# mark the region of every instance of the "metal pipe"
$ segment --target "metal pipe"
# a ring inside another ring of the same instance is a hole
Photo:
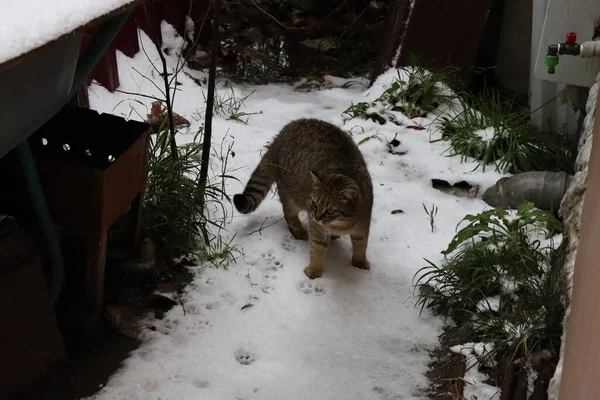
[[[23,140],[14,150],[16,156],[19,164],[26,190],[29,196],[35,217],[39,223],[39,227],[46,243],[52,266],[49,280],[49,293],[52,303],[55,304],[59,296],[62,289],[64,278],[64,262],[56,230],[52,222],[50,214],[39,179],[32,154],[27,140]]]
[[[496,183],[485,191],[482,198],[486,203],[494,207],[501,207],[511,209],[516,209],[522,202],[527,201],[532,202],[536,207],[556,213],[572,177],[564,172],[532,171],[520,173],[513,176],[500,178]]]
[[[587,41],[581,44],[576,43],[577,36],[575,32],[569,32],[566,36],[566,40],[564,43],[552,44],[548,46],[545,58],[545,65],[547,66],[549,74],[555,74],[555,68],[559,63],[559,55],[568,55],[575,56],[579,55],[583,58],[596,57],[600,57],[600,41]]]

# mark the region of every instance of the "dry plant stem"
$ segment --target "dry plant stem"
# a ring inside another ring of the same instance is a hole
[[[267,228],[276,224],[284,219],[284,217],[282,217],[271,223],[267,225],[265,225],[269,217],[265,217],[264,221],[258,229],[247,233],[247,236],[251,235],[255,233],[260,233],[258,234],[262,235],[262,231]]]
[[[212,122],[214,103],[216,72],[216,62],[219,45],[219,28],[220,0],[215,0],[213,6],[213,21],[211,37],[211,54],[209,70],[208,87],[205,116],[205,127],[203,143],[202,158],[198,190],[203,195],[206,187],[210,155],[210,151],[212,131]]]
[[[178,156],[176,140],[175,136],[176,134],[174,125],[173,114],[170,91],[169,79],[167,71],[167,66],[166,59],[158,43],[155,44],[157,48],[159,56],[161,60],[163,70],[161,73],[163,80],[165,88],[165,99],[167,111],[168,120],[170,135],[170,139],[171,155],[174,160],[177,160]]]
[[[173,119],[173,114],[171,100],[169,80],[166,59],[159,43],[159,37],[161,33],[155,29],[152,29],[152,41],[155,45],[162,65],[162,71],[159,71],[152,61],[151,63],[153,67],[163,79],[164,85],[164,92],[151,80],[143,74],[136,70],[142,77],[144,77],[154,84],[162,93],[165,97],[165,101],[167,110],[169,129],[170,134],[169,138],[169,142],[171,150],[171,156],[175,161],[178,157],[177,147],[175,137],[175,131]],[[154,21],[156,16],[155,11],[154,4],[150,2],[150,5],[144,5],[145,14],[149,21]],[[143,50],[149,60],[150,59],[144,48]]]
[[[202,24],[198,30],[199,33],[193,42],[189,47],[189,49],[184,57],[180,54],[177,60],[177,62],[173,76],[169,82],[169,86],[175,82],[178,75],[182,70],[186,64],[185,60],[186,61],[192,53],[194,49],[200,38],[200,32],[202,32],[204,25],[207,19],[212,5],[215,0],[211,0],[207,8],[206,14],[204,16],[202,20]],[[188,15],[191,14],[192,7],[194,2],[192,0],[188,11]],[[174,90],[172,98],[171,103],[174,104],[176,92],[178,91]]]
[[[129,95],[138,96],[145,98],[151,99],[156,101],[160,101],[162,102],[163,100],[157,97],[149,95],[147,95],[139,93],[130,92],[118,89],[115,89],[115,92],[121,93]]]

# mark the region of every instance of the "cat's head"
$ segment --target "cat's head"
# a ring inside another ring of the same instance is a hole
[[[355,181],[347,176],[340,174],[330,174],[324,177],[314,171],[310,171],[312,186],[308,199],[308,208],[309,216],[317,222],[325,225],[338,226],[342,228],[346,225],[354,222],[356,217],[359,198],[359,189]]]

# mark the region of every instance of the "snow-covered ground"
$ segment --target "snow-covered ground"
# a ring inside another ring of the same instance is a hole
[[[226,187],[228,195],[239,193],[259,160],[263,148],[285,123],[300,117],[317,117],[351,131],[356,142],[376,133],[383,141],[373,139],[360,144],[374,182],[375,198],[368,256],[373,267],[368,272],[351,267],[349,238],[338,239],[330,247],[324,277],[310,281],[302,272],[309,259],[308,244],[294,240],[288,232],[277,195],[269,196],[253,215],[241,215],[234,211],[226,235],[237,235],[233,242],[241,246],[245,255],[227,269],[195,268],[195,278],[184,295],[184,307],[173,307],[163,320],[148,321],[157,331],[144,330],[142,347],[136,349],[93,399],[179,399],[392,400],[422,399],[429,383],[425,377],[430,351],[436,347],[443,320],[414,307],[412,279],[416,271],[425,265],[424,257],[436,263],[455,232],[456,225],[467,213],[478,213],[487,206],[481,199],[461,198],[432,189],[431,178],[444,179],[452,183],[464,180],[481,186],[481,192],[501,177],[490,168],[484,172],[471,172],[476,166],[442,154],[448,147],[443,142],[430,143],[430,131],[355,119],[343,123],[342,112],[352,104],[378,96],[397,74],[390,70],[370,89],[363,83],[300,94],[290,85],[232,86],[237,98],[252,93],[241,111],[263,113],[250,116],[247,125],[215,116],[213,144],[234,142],[235,157],[229,159],[229,168],[242,183],[231,180]],[[121,90],[161,97],[151,80],[159,86],[163,85],[143,51],[131,59],[118,52]],[[178,136],[179,143],[189,142],[204,116],[206,84],[201,87],[189,76],[181,72],[174,110],[193,122],[189,132]],[[111,93],[96,84],[90,90],[91,108],[140,120],[149,112],[151,99],[120,93]],[[439,208],[433,233],[422,204],[430,208],[434,204]],[[388,153],[387,142],[397,136],[403,155]],[[156,53],[150,41],[142,33],[142,43],[153,62]],[[224,95],[232,91],[220,80],[217,94]],[[428,125],[432,120],[415,119],[410,124]],[[347,81],[330,78],[335,87]],[[168,60],[171,67],[177,62],[171,55]],[[201,73],[185,70],[189,74],[202,77]],[[256,233],[262,225],[271,225]]]

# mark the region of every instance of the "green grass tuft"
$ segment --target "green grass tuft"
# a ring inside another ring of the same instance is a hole
[[[472,321],[475,342],[493,342],[496,361],[512,360],[528,356],[543,349],[557,351],[560,343],[564,313],[561,290],[562,257],[555,257],[557,251],[551,246],[542,246],[539,237],[549,231],[556,232],[562,230],[562,224],[549,213],[534,208],[531,203],[523,203],[514,215],[503,209],[493,209],[464,217],[467,225],[458,231],[443,254],[449,257],[439,266],[426,259],[428,264],[415,274],[417,297],[416,305],[423,309],[427,306],[436,312],[459,322]],[[480,307],[489,297],[500,296],[500,309],[492,310]]]
[[[459,94],[460,110],[454,117],[442,123],[442,138],[436,141],[450,140],[451,156],[461,156],[463,161],[468,157],[474,158],[483,170],[489,165],[493,165],[498,172],[518,173],[528,171],[551,171],[570,170],[570,143],[568,138],[560,134],[545,134],[529,122],[530,113],[514,111],[513,104],[502,99],[499,94],[487,91],[480,95]],[[494,132],[488,140],[484,140],[477,132],[488,129]]]
[[[223,182],[228,176],[224,174],[218,177],[222,182],[210,182],[203,193],[198,190],[198,181],[201,167],[202,147],[201,136],[203,131],[199,130],[192,143],[177,147],[178,158],[172,157],[169,142],[169,130],[162,130],[151,138],[148,176],[144,201],[143,228],[152,238],[161,253],[172,259],[185,255],[192,256],[215,267],[225,267],[236,259],[241,252],[231,241],[224,241],[220,235],[211,235],[211,228],[216,228],[219,233],[225,225],[227,216],[225,204],[231,201],[223,191]],[[219,210],[211,214],[209,210]]]
[[[260,114],[262,114],[262,111],[256,112],[245,112],[240,110],[245,106],[246,100],[255,92],[252,92],[242,97],[236,97],[232,87],[230,91],[222,95],[215,91],[213,110],[215,115],[231,120],[247,124],[250,116]]]
[[[370,103],[364,102],[353,104],[342,113],[345,119],[359,118],[376,122],[382,125],[390,122],[400,125],[394,113],[399,112],[411,119],[417,117],[426,115],[437,108],[442,103],[450,103],[455,96],[448,88],[456,79],[455,69],[449,67],[433,70],[429,70],[412,63],[413,66],[399,69],[396,77],[387,89],[376,99]]]

